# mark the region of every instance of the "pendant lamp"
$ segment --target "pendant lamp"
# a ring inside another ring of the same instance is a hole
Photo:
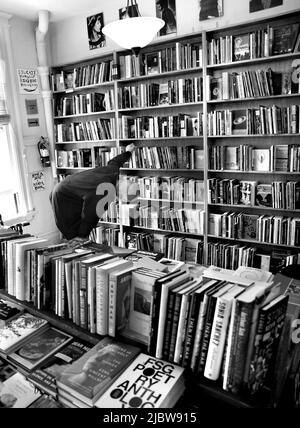
[[[124,19],[112,22],[103,27],[102,32],[122,48],[126,49],[130,49],[137,55],[141,49],[150,43],[154,38],[157,33],[165,24],[164,20],[154,17],[141,17],[136,0],[127,0],[126,10]]]

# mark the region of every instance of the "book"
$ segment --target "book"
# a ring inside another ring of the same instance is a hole
[[[241,180],[240,183],[240,203],[245,205],[254,206],[255,204],[256,187],[257,183],[256,181],[251,181]]]
[[[150,270],[139,268],[132,273],[129,319],[129,330],[136,335],[136,339],[146,344],[148,344],[150,333],[151,300],[153,292],[153,287],[157,278],[163,277],[166,274],[162,272],[155,272]]]
[[[13,375],[17,372],[16,368],[15,368],[5,359],[0,358],[0,385],[7,379]]]
[[[129,327],[130,303],[132,274],[132,271],[136,269],[133,265],[123,270],[112,272],[109,277],[109,305],[108,334],[113,337],[114,337],[125,329]]]
[[[251,34],[247,33],[246,34],[238,35],[239,36],[234,36],[233,41],[233,53],[234,61],[240,61],[250,59],[250,35]]]
[[[28,408],[62,408],[63,406],[56,400],[52,397],[47,396],[49,395],[44,394],[40,397],[30,405],[29,404]]]
[[[15,374],[3,382],[3,383],[0,387],[0,408],[26,408],[41,396],[41,392],[38,391],[23,375],[19,373],[15,373]]]
[[[140,353],[130,365],[95,403],[95,407],[100,408],[169,408],[174,407],[176,403],[184,392],[185,386],[183,376],[185,370],[181,367],[159,359]]]
[[[31,382],[51,396],[57,397],[57,389],[56,380],[68,365],[70,365],[81,357],[91,349],[93,345],[78,339],[74,339],[49,358],[36,369],[32,372],[28,374],[28,378]]]
[[[252,170],[255,171],[270,171],[270,150],[268,149],[258,149],[256,148],[252,150]]]
[[[263,184],[259,183],[261,184],[257,184],[256,191],[255,201],[258,206],[272,207],[272,184]]]
[[[297,23],[289,25],[285,25],[274,27],[273,35],[273,39],[272,54],[274,55],[278,55],[293,52],[299,32],[300,25]]]
[[[5,322],[9,320],[23,312],[23,308],[19,305],[15,303],[6,301],[2,299],[0,299],[0,324],[2,320],[4,322]]]
[[[128,365],[132,360],[140,351],[138,347],[114,341],[110,338],[106,337],[93,347],[80,358],[68,366],[60,375],[57,380],[58,394],[60,394],[60,390],[64,391],[77,398],[90,407],[94,405],[97,400],[111,384],[115,379]]]
[[[0,324],[0,352],[7,354],[11,352],[20,345],[27,339],[32,335],[42,330],[47,329],[48,321],[34,315],[28,313],[24,313],[19,315],[2,326]]]
[[[56,352],[72,339],[72,336],[50,326],[45,330],[36,334],[28,339],[18,347],[13,352],[9,354],[8,359],[25,369],[31,371],[35,369]]]
[[[232,134],[235,135],[246,135],[248,132],[247,109],[240,109],[238,110],[232,110]]]
[[[261,308],[259,316],[250,367],[248,382],[248,390],[253,394],[260,390],[267,380],[271,370],[274,369],[276,354],[280,338],[284,323],[288,302],[288,295],[280,295],[269,303]]]
[[[156,74],[160,73],[159,58],[159,53],[157,52],[152,52],[154,53],[149,53],[145,55],[146,73],[147,75]]]

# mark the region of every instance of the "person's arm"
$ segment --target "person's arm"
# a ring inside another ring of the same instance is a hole
[[[115,157],[108,162],[108,165],[113,167],[117,169],[121,168],[124,164],[126,162],[130,159],[131,156],[133,151],[135,148],[134,144],[129,144],[131,145],[126,146],[126,151],[123,153]]]

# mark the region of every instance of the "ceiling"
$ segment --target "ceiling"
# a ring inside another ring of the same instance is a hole
[[[48,10],[50,13],[50,21],[58,21],[68,17],[78,15],[83,12],[90,9],[96,8],[101,0],[0,0],[0,12],[4,12],[10,14],[15,15],[34,21],[38,20],[38,11],[43,10]]]

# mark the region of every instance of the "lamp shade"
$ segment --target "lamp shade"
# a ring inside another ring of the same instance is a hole
[[[163,20],[153,17],[134,17],[130,18],[127,18],[110,23],[102,28],[103,33],[124,49],[142,48],[151,42],[157,33],[165,24]]]

